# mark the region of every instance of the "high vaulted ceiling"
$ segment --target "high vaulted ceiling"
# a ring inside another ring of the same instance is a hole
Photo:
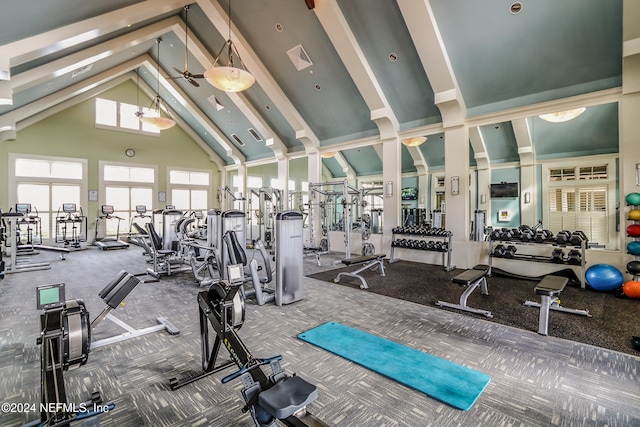
[[[518,162],[518,131],[524,124],[539,159],[618,151],[617,97],[620,92],[622,68],[622,0],[522,0],[520,13],[511,12],[512,0],[316,0],[313,11],[301,0],[232,0],[229,29],[229,0],[113,0],[106,2],[76,0],[0,2],[0,141],[15,138],[16,132],[47,114],[139,76],[152,97],[160,67],[160,94],[182,126],[219,156],[219,166],[295,156],[314,151],[341,151],[339,156],[324,163],[338,175],[348,169],[359,175],[379,174],[383,169],[379,139],[423,135],[430,137],[419,149],[403,150],[403,172],[415,172],[417,163],[436,170],[444,166],[443,131],[451,115],[448,110],[454,103],[474,130],[470,133],[472,154],[493,163]],[[202,79],[198,88],[183,79],[167,79],[185,68],[185,39],[187,43],[189,72],[197,74],[209,69],[229,34],[257,83],[243,93],[223,93]],[[577,123],[549,125],[535,117],[539,114],[578,106],[590,107]],[[311,62],[299,72],[287,52],[302,45],[307,58],[298,49],[295,63]],[[214,96],[225,108],[219,111],[212,102]],[[187,31],[184,6],[189,5]],[[159,65],[157,39],[161,39]]]

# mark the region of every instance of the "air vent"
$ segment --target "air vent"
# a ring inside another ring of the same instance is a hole
[[[220,111],[225,108],[224,104],[214,95],[213,95],[207,99],[209,100],[208,101],[215,107],[217,111]]]
[[[94,64],[88,64],[90,65],[73,70],[71,74],[71,77],[74,78],[91,70],[93,65]]]
[[[259,135],[255,129],[251,128],[249,128],[248,131],[254,138],[257,142],[259,142],[263,140],[261,136]]]
[[[301,44],[287,51],[287,55],[288,55],[295,68],[299,71],[309,67],[313,64],[308,55]]]
[[[245,143],[239,138],[237,134],[233,133],[232,132],[231,137],[241,146],[245,146]]]

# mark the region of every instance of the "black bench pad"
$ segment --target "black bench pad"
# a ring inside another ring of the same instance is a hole
[[[535,292],[539,295],[543,295],[552,296],[560,294],[568,282],[568,278],[557,276],[551,275],[547,275],[541,280],[535,288]]]
[[[342,261],[340,262],[348,266],[350,265],[354,265],[364,263],[375,260],[378,260],[383,258],[386,257],[386,254],[376,254],[372,255],[367,255],[353,258],[340,260]]]
[[[452,282],[465,286],[469,286],[469,285],[487,275],[488,270],[477,270],[473,269],[471,270],[467,270],[452,278]]]

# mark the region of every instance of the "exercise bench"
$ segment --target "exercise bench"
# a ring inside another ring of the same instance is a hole
[[[369,287],[365,279],[359,274],[367,269],[371,269],[373,272],[377,267],[380,271],[380,276],[385,276],[383,261],[387,254],[374,254],[372,255],[365,255],[353,258],[345,259],[341,260],[341,263],[347,266],[365,264],[361,267],[353,272],[341,272],[334,280],[335,283],[340,282],[341,277],[344,276],[356,278],[361,281],[360,289],[368,289]]]
[[[538,333],[542,335],[548,335],[549,309],[590,317],[592,317],[587,310],[573,309],[560,306],[558,297],[565,287],[568,282],[568,278],[552,275],[547,275],[542,279],[534,289],[535,293],[541,296],[541,303],[528,300],[523,305],[530,307],[539,307],[540,311],[539,318]]]
[[[470,269],[472,270],[467,270],[451,279],[453,283],[466,287],[465,291],[461,294],[459,304],[455,304],[443,301],[437,301],[436,305],[470,312],[483,315],[489,318],[493,318],[493,314],[490,311],[478,309],[467,306],[467,299],[476,288],[480,286],[482,295],[488,295],[488,287],[486,279],[489,269]]]

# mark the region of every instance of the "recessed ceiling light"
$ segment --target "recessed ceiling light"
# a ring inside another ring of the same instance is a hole
[[[516,2],[510,5],[510,13],[515,14],[519,14],[522,9],[523,6],[521,2]]]
[[[275,24],[275,28],[278,32],[282,32],[284,28],[283,27],[281,23],[277,23]]]
[[[392,52],[392,53],[389,54],[389,60],[392,62],[396,62],[398,58],[397,54]]]
[[[268,110],[272,109],[271,108],[269,105],[265,105],[265,109]]]
[[[315,87],[316,90],[319,91],[321,90],[321,86],[318,84],[316,84]]]

